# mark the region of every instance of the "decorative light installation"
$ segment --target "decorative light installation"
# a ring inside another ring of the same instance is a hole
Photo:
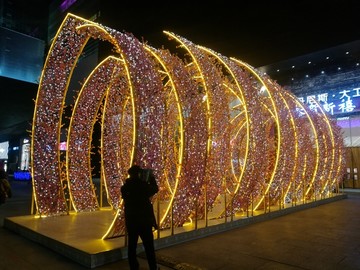
[[[117,237],[124,234],[123,206],[119,189],[127,175],[127,169],[134,163],[154,170],[160,189],[154,200],[161,229],[180,227],[189,222],[205,221],[205,227],[211,219],[234,218],[237,213],[269,208],[275,205],[282,207],[288,202],[297,203],[312,199],[329,197],[342,179],[345,167],[344,148],[340,128],[318,107],[319,112],[310,111],[295,96],[249,65],[237,59],[227,57],[170,32],[164,32],[170,39],[179,44],[184,53],[184,60],[165,49],[157,49],[138,41],[133,35],[117,31],[68,13],[61,26],[49,51],[40,81],[33,120],[31,145],[33,190],[38,216],[68,215],[69,210],[63,188],[65,182],[69,191],[69,199],[75,212],[96,211],[100,210],[92,179],[91,159],[93,146],[92,137],[96,123],[101,125],[100,151],[101,159],[101,181],[105,187],[108,202],[114,211],[114,219],[103,238]],[[64,159],[59,149],[66,95],[71,77],[81,54],[89,39],[96,39],[113,44],[114,54],[107,57],[87,76],[72,106],[72,114],[66,130],[68,150]]]

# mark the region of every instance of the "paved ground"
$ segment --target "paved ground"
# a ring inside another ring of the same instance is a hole
[[[206,269],[210,270],[269,269],[315,269],[338,269],[345,270],[360,269],[360,193],[347,190],[348,198],[259,223],[253,224],[240,228],[158,250],[157,254],[161,269]],[[26,215],[30,214],[31,185],[25,182],[10,181],[13,187],[13,197],[5,204],[0,206],[0,270],[11,269],[20,270],[57,269],[75,270],[88,269],[38,244],[28,240],[2,227],[4,217]],[[100,270],[110,269],[128,269],[127,261],[123,260],[96,268]],[[141,259],[141,269],[147,269],[146,261]]]

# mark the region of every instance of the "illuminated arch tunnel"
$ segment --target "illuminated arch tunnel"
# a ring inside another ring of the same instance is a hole
[[[120,188],[131,164],[153,169],[160,188],[159,192],[153,199],[161,229],[181,227],[190,222],[204,221],[207,227],[210,220],[234,218],[237,214],[276,206],[283,207],[287,203],[302,203],[309,199],[329,197],[342,179],[345,167],[344,148],[340,128],[318,106],[317,111],[311,111],[291,93],[251,66],[237,59],[227,57],[170,32],[163,31],[183,52],[183,59],[165,49],[156,49],[137,40],[133,35],[117,31],[68,13],[57,33],[48,54],[41,77],[35,106],[32,130],[32,170],[34,201],[37,216],[67,215],[70,210],[67,198],[75,212],[97,211],[101,208],[93,185],[91,159],[93,146],[92,137],[95,123],[101,123],[100,149],[101,163],[101,181],[105,189],[107,201],[116,214],[103,238],[116,237],[124,234],[124,220]],[[90,39],[99,39],[112,44],[114,53],[98,64],[86,78],[72,105],[72,114],[66,130],[67,144],[66,156],[62,157],[59,149],[66,95],[73,72],[85,46]],[[64,194],[64,182],[69,189],[69,199]]]

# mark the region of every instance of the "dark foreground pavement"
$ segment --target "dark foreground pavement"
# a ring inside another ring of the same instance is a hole
[[[346,190],[347,198],[258,223],[165,248],[157,250],[160,265],[160,269],[206,269],[210,270],[251,269],[322,269],[326,270],[337,269],[341,270],[360,269],[360,192],[352,192],[356,190]],[[21,270],[49,269],[53,270],[64,269],[68,270],[89,269],[71,260],[2,227],[4,217],[29,215],[31,202],[31,183],[11,181],[13,188],[13,197],[5,204],[0,206],[0,270],[10,269]],[[127,261],[123,260],[95,268],[100,270],[111,269],[128,269]],[[140,259],[142,269],[148,269],[145,259]]]

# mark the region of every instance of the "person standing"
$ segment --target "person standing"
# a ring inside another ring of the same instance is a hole
[[[5,203],[7,199],[12,197],[12,192],[10,183],[9,183],[7,174],[3,168],[0,168],[0,204],[4,204]]]
[[[121,188],[121,194],[124,201],[125,223],[128,235],[128,261],[131,270],[135,270],[139,269],[139,264],[136,252],[138,240],[139,236],[141,238],[145,251],[150,270],[158,269],[156,259],[154,244],[153,227],[157,228],[151,197],[158,192],[158,186],[155,179],[151,173],[149,177],[141,167],[137,165],[133,165],[128,171],[129,176]]]

